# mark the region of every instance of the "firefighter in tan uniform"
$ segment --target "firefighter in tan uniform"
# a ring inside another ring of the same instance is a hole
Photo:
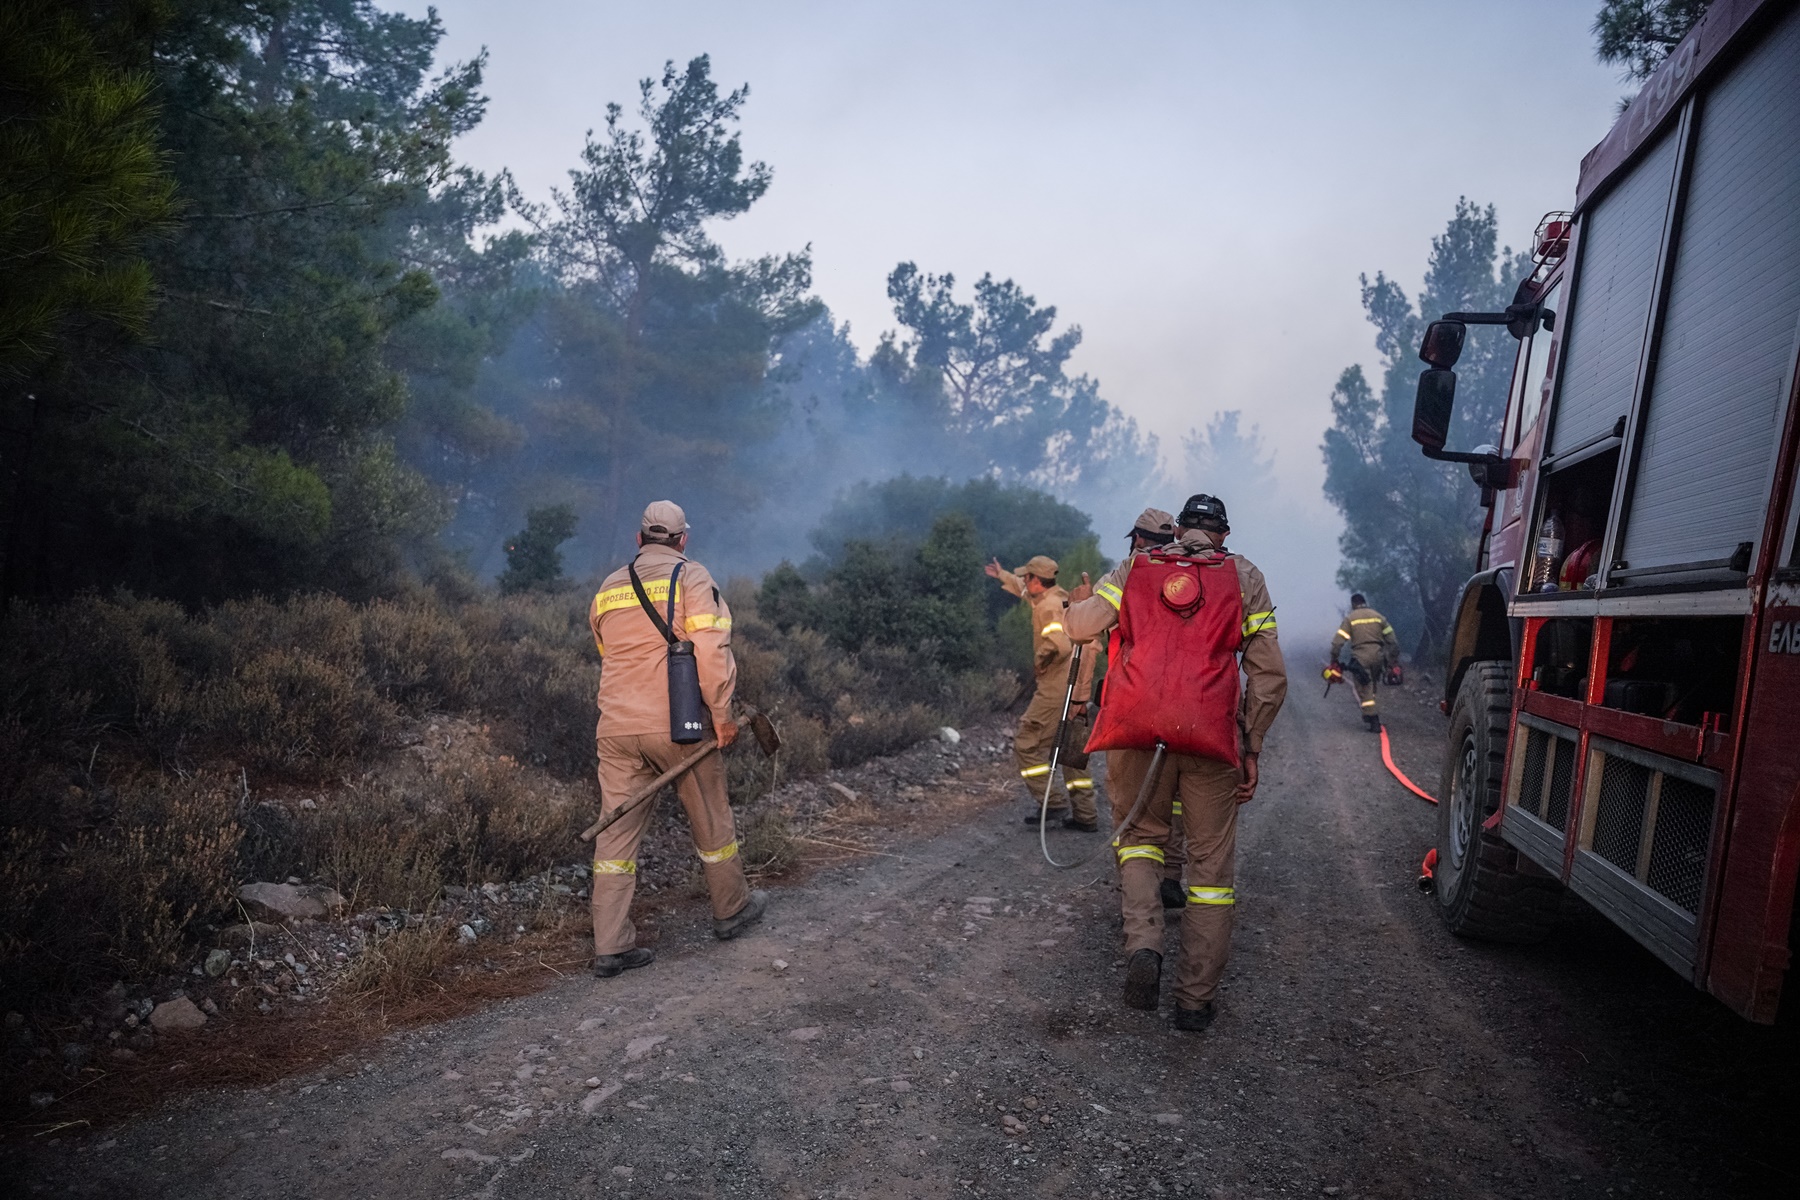
[[[590,625],[602,658],[596,734],[603,817],[638,789],[691,753],[693,747],[671,741],[667,643],[635,593],[627,567],[607,576],[590,607]],[[671,577],[679,565],[672,633],[693,643],[702,695],[710,716],[710,734],[724,747],[734,742],[739,728],[730,716],[737,670],[731,647],[731,613],[706,568],[684,557],[688,528],[682,508],[669,501],[656,501],[644,510],[634,565],[647,597],[661,616],[667,611]],[[686,812],[711,899],[715,935],[722,940],[733,938],[763,915],[767,894],[749,890],[738,851],[721,754],[703,757],[674,784]],[[594,849],[592,905],[596,976],[604,978],[651,963],[655,952],[637,945],[629,911],[635,889],[638,848],[655,806],[645,803],[601,832]]]
[[[1232,555],[1242,608],[1242,642],[1237,652],[1246,680],[1236,720],[1241,766],[1185,754],[1169,754],[1142,813],[1117,836],[1124,946],[1129,961],[1123,999],[1129,1006],[1154,1010],[1159,1000],[1164,917],[1158,890],[1175,801],[1180,800],[1187,855],[1187,901],[1181,917],[1181,953],[1174,990],[1174,1027],[1194,1032],[1206,1028],[1215,1016],[1217,986],[1229,954],[1234,905],[1236,809],[1255,795],[1262,742],[1286,695],[1286,671],[1277,640],[1273,606],[1262,573],[1242,556]],[[1085,583],[1075,591],[1064,621],[1071,637],[1082,643],[1104,635],[1117,624],[1133,562],[1129,559],[1091,588]],[[1191,496],[1178,518],[1178,543],[1183,550],[1201,555],[1221,548],[1229,527],[1223,503],[1210,495]],[[1121,805],[1134,802],[1148,774],[1154,751],[1133,749],[1108,751],[1109,786]]]
[[[1093,779],[1087,770],[1062,763],[1066,798],[1051,775],[1050,763],[1067,686],[1072,645],[1064,629],[1063,616],[1069,595],[1055,583],[1059,564],[1040,554],[1014,572],[1005,571],[996,560],[986,565],[985,572],[1029,605],[1033,630],[1035,691],[1015,735],[1015,759],[1034,804],[1024,823],[1035,826],[1041,818],[1046,789],[1051,793],[1050,819],[1060,816],[1063,827],[1090,833],[1098,829]],[[1092,683],[1092,655],[1084,655],[1070,713],[1071,723],[1085,726]],[[1074,811],[1063,813],[1065,804]]]
[[[1347,670],[1368,732],[1379,733],[1381,726],[1376,690],[1384,674],[1399,664],[1399,648],[1393,628],[1384,616],[1369,606],[1361,592],[1351,595],[1351,610],[1334,635],[1330,651],[1331,664],[1337,667],[1343,647],[1349,646],[1351,657]]]

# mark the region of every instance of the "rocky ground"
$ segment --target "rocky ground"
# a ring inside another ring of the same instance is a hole
[[[118,1126],[15,1141],[3,1166],[35,1194],[130,1196],[1127,1196],[1276,1197],[1727,1196],[1796,1194],[1790,1135],[1800,1059],[1792,1030],[1746,1026],[1599,921],[1578,922],[1545,947],[1498,949],[1448,938],[1414,883],[1434,814],[1388,779],[1347,695],[1325,702],[1302,676],[1267,748],[1262,794],[1242,815],[1236,948],[1218,1022],[1203,1036],[1172,1033],[1166,1017],[1122,1008],[1113,875],[1103,860],[1065,873],[1039,858],[998,730],[975,731],[954,754],[932,744],[793,796],[796,829],[826,861],[777,891],[764,924],[732,944],[711,940],[703,907],[673,886],[648,905],[659,961],[607,982],[573,974],[545,990],[451,1022],[408,1030],[333,1066],[252,1089],[194,1093]],[[1424,683],[1387,700],[1397,759],[1416,781],[1435,791],[1442,720]],[[1056,832],[1058,849],[1073,852],[1100,837]]]

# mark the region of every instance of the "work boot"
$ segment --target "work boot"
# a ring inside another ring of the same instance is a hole
[[[1035,827],[1046,817],[1039,808],[1034,808],[1023,820],[1024,824]],[[1047,815],[1047,819],[1053,821],[1061,819],[1068,819],[1069,815],[1067,810],[1052,808]]]
[[[736,937],[746,928],[760,920],[766,909],[768,897],[766,891],[759,889],[751,892],[748,902],[739,912],[729,917],[713,920],[713,930],[718,940],[730,940]]]
[[[1122,1000],[1127,1006],[1153,1012],[1158,1005],[1162,956],[1157,952],[1148,948],[1135,951],[1128,963]]]
[[[591,969],[596,978],[610,978],[621,974],[624,970],[643,967],[654,961],[655,951],[646,947],[634,947],[620,954],[596,956]]]
[[[1179,881],[1171,878],[1164,878],[1159,885],[1159,894],[1163,909],[1175,909],[1184,908],[1187,903],[1187,896]]]
[[[1216,1005],[1214,1001],[1208,1000],[1199,1007],[1191,1009],[1177,1005],[1174,1014],[1172,1024],[1178,1031],[1197,1032],[1205,1030],[1213,1021],[1216,1015]]]
[[[1085,821],[1073,816],[1064,817],[1061,823],[1063,828],[1074,831],[1085,832],[1094,832],[1098,831],[1097,821]]]
[[[1364,715],[1363,719],[1368,732],[1375,733],[1379,733],[1381,729],[1381,723],[1379,717],[1374,715]]]

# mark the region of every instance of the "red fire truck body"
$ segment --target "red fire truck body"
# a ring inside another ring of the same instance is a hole
[[[1800,846],[1800,556],[1796,457],[1800,426],[1800,5],[1774,0],[1717,0],[1583,162],[1574,213],[1552,215],[1540,229],[1539,268],[1505,314],[1451,314],[1427,333],[1414,434],[1429,456],[1469,462],[1489,510],[1476,575],[1466,586],[1453,627],[1444,705],[1452,717],[1440,815],[1437,897],[1441,914],[1456,933],[1520,941],[1543,936],[1575,893],[1700,987],[1753,1021],[1773,1021],[1790,958]],[[1499,445],[1472,454],[1443,451],[1463,330],[1467,324],[1508,324],[1521,346]]]

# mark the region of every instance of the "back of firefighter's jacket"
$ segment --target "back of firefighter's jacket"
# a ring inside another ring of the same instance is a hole
[[[597,700],[600,713],[598,736],[669,735],[667,643],[642,607],[631,584],[628,569],[622,566],[604,580],[590,607],[590,625],[603,661]],[[708,570],[671,547],[653,544],[642,548],[634,563],[647,595],[660,614],[666,614],[671,576],[677,564],[682,564],[675,597],[674,633],[694,644],[701,689],[715,727],[729,718],[737,667],[730,647],[732,619],[728,606]]]

